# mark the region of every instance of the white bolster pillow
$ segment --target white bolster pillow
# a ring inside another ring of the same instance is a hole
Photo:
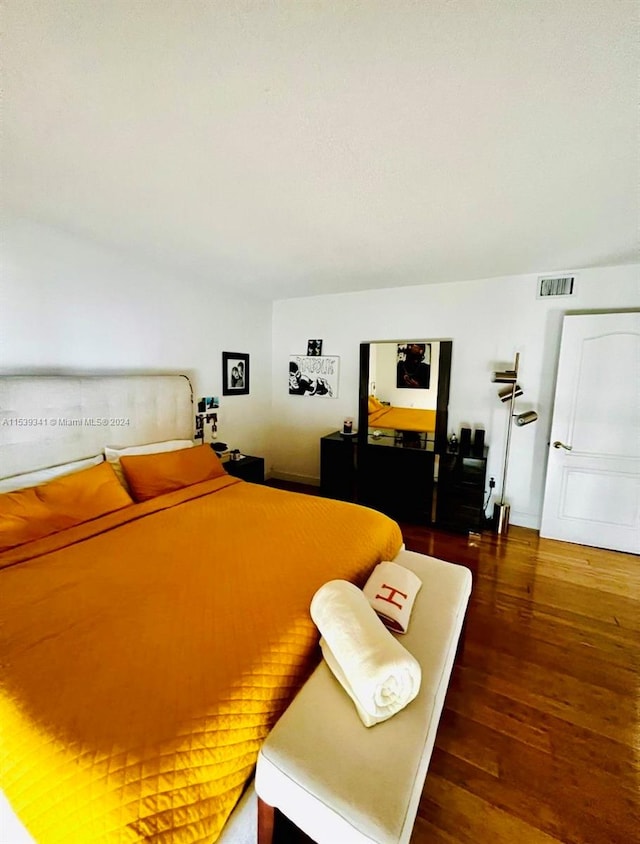
[[[362,721],[368,727],[392,717],[414,699],[418,693],[421,681],[421,671],[419,663],[394,637],[383,625],[361,590],[346,580],[334,580],[323,585],[313,597],[310,609],[312,618],[322,636],[320,643],[325,661],[354,703]]]

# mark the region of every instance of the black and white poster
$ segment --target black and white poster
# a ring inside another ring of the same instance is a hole
[[[331,356],[315,356],[295,355],[290,357],[289,364],[289,394],[325,398],[338,398],[339,357]]]

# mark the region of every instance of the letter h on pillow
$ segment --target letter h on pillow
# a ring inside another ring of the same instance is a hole
[[[420,579],[415,573],[404,567],[392,562],[382,562],[375,568],[363,589],[365,595],[371,605],[387,628],[397,633],[406,633],[408,628],[414,602],[422,583]]]

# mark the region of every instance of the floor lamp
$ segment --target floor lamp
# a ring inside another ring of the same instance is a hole
[[[535,411],[529,411],[519,414],[515,414],[515,399],[524,394],[517,382],[520,356],[517,352],[513,369],[493,372],[492,382],[510,384],[498,392],[498,396],[503,403],[508,403],[509,410],[506,439],[500,501],[494,504],[493,521],[494,531],[499,534],[504,534],[508,533],[510,507],[505,501],[506,482],[513,422],[520,427],[534,422],[539,417]]]

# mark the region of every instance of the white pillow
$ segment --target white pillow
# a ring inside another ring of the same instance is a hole
[[[53,467],[13,476],[5,479],[0,480],[0,493],[6,493],[42,484],[60,477],[80,471],[103,462],[104,458],[102,454],[88,458],[59,465]]]
[[[183,449],[192,447],[195,443],[190,440],[173,440],[121,448],[104,447],[105,460],[111,464],[118,478],[125,489],[130,492],[120,464],[120,457],[125,456],[151,454]]]

